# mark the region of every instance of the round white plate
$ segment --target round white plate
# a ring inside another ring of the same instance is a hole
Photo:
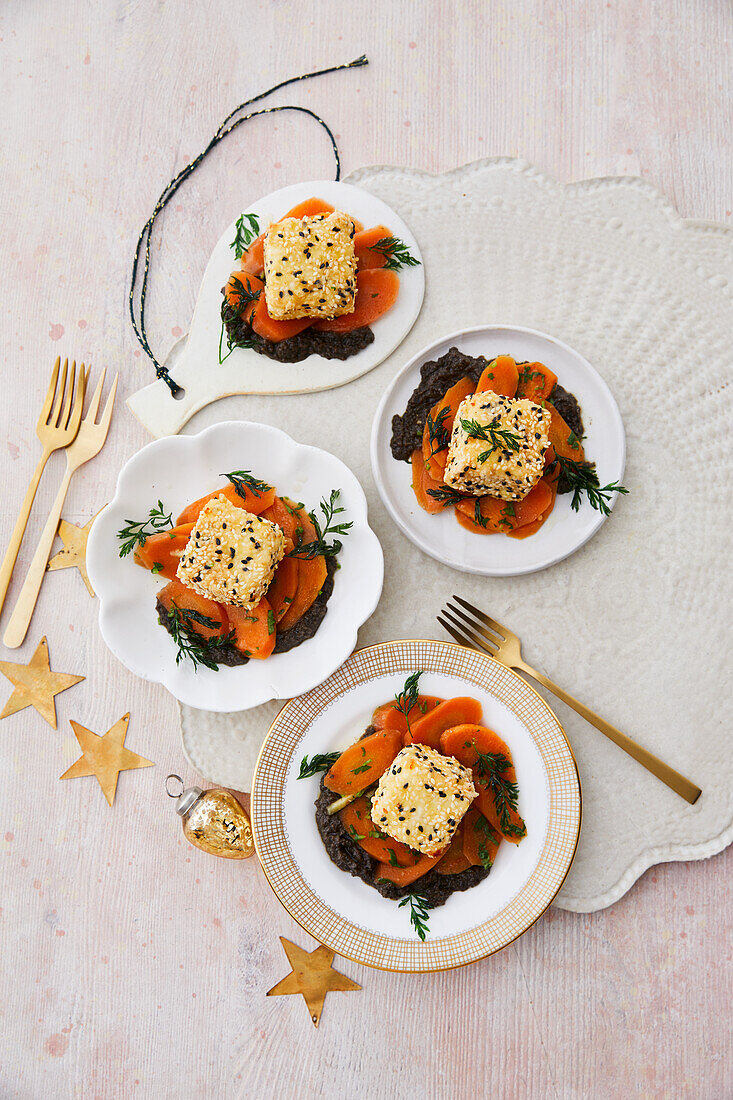
[[[411,359],[388,387],[375,414],[371,440],[371,465],[381,498],[396,524],[413,543],[436,560],[461,571],[488,576],[510,576],[539,571],[571,555],[592,537],[606,518],[584,501],[577,513],[570,506],[571,494],[558,495],[552,515],[536,534],[522,541],[503,535],[478,535],[459,526],[451,509],[433,516],[419,507],[411,487],[411,465],[393,459],[390,448],[392,416],[404,412],[408,399],[420,381],[420,369],[424,362],[439,358],[453,346],[474,357],[482,355],[489,359],[501,354],[511,355],[518,361],[541,361],[557,374],[559,383],[579,399],[586,435],[584,445],[587,457],[596,462],[601,485],[622,481],[625,465],[625,436],[620,413],[611,392],[597,371],[579,353],[555,338],[527,328],[492,325],[451,334],[430,345]]]
[[[177,699],[193,707],[214,711],[242,711],[276,698],[287,698],[320,683],[353,651],[359,627],[376,609],[383,583],[383,556],[379,541],[368,525],[365,494],[354,475],[339,459],[319,449],[299,444],[279,429],[239,420],[216,424],[197,435],[172,437],[151,442],[127,462],[119,474],[115,496],[96,519],[88,540],[87,563],[90,580],[100,600],[99,625],[106,644],[119,660],[137,676],[164,684]],[[247,468],[284,494],[304,502],[309,511],[317,510],[320,500],[339,488],[345,513],[340,519],[354,523],[344,539],[333,590],[325,617],[314,637],[288,652],[233,668],[221,667],[217,672],[200,666],[196,671],[186,659],[176,666],[176,645],[157,620],[156,593],[165,582],[135,564],[131,555],[120,559],[117,533],[130,519],[143,519],[159,499],[174,516],[190,503],[222,484],[221,472]]]
[[[384,643],[355,652],[324,684],[285,705],[271,727],[257,763],[250,802],[257,854],[272,888],[291,915],[312,937],[341,955],[376,968],[403,971],[433,971],[466,965],[501,949],[528,929],[554,899],[572,863],[580,830],[581,796],[576,764],[560,724],[540,696],[515,673],[482,654],[444,641],[410,640]],[[302,756],[345,749],[368,724],[375,706],[393,697],[409,674],[422,669],[421,691],[446,697],[468,695],[482,701],[484,722],[504,738],[512,751],[520,790],[519,809],[527,824],[527,836],[518,846],[503,842],[489,876],[476,887],[451,896],[445,905],[430,911],[427,938],[422,943],[410,925],[408,910],[336,867],[326,853],[313,816],[320,778],[297,779]]]
[[[188,335],[174,350],[167,367],[182,391],[174,402],[165,383],[159,380],[134,394],[127,402],[132,412],[154,435],[175,434],[194,413],[215,399],[234,394],[265,394],[310,392],[340,386],[371,370],[392,353],[410,331],[421,309],[425,280],[423,264],[399,270],[400,292],[395,305],[373,324],[374,342],[344,361],[313,355],[298,363],[278,363],[250,349],[235,348],[222,364],[219,360],[222,290],[232,272],[240,266],[230,245],[236,234],[236,215],[219,240],[206,267]],[[360,187],[333,181],[310,181],[285,187],[255,202],[243,212],[257,215],[262,230],[308,197],[320,198],[358,219],[366,227],[385,224],[395,236],[403,240],[415,258],[421,260],[419,245],[403,220],[385,203]]]

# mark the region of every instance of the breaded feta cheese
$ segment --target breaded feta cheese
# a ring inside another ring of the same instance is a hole
[[[255,607],[266,593],[285,550],[285,536],[278,525],[235,506],[224,495],[210,499],[200,513],[181,557],[176,574],[180,581],[197,592],[217,602],[250,610]]]
[[[447,757],[429,747],[419,744],[413,744],[402,749],[380,780],[377,791],[372,799],[371,812],[372,821],[383,833],[427,855],[433,856],[448,845],[468,808],[477,795],[470,770],[451,757]]]
[[[506,500],[522,500],[541,478],[544,470],[544,456],[549,443],[550,411],[527,399],[512,399],[486,390],[466,398],[460,404],[452,430],[444,478],[445,483],[460,491],[477,496],[488,495]]]
[[[343,212],[335,211],[328,215],[321,214],[300,219],[288,218],[269,227],[264,242],[265,294],[268,312],[272,318],[280,320],[314,317],[331,318],[354,311],[356,288],[356,259],[353,240],[355,230],[352,220]]]

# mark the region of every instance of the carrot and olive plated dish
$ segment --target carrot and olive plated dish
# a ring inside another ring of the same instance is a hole
[[[360,221],[315,195],[296,205],[264,230],[256,213],[241,214],[231,246],[239,263],[222,289],[220,363],[237,347],[246,347],[279,362],[298,362],[314,354],[326,359],[346,360],[374,342],[373,325],[399,301],[401,269],[420,266],[420,259],[385,225],[364,227]]]
[[[207,710],[241,710],[313,685],[351,652],[359,625],[372,613],[381,591],[383,565],[380,544],[367,525],[364,494],[349,469],[327,452],[299,445],[277,429],[240,421],[216,425],[197,436],[165,439],[147,445],[121,471],[116,497],[97,519],[89,539],[89,573],[101,601],[100,624],[109,647],[137,674],[164,682],[178,698]]]
[[[623,495],[624,436],[618,410],[605,384],[585,360],[558,341],[529,330],[489,327],[448,337],[419,354],[391,384],[376,415],[372,439],[372,463],[380,492],[395,521],[427,552],[456,567],[489,575],[508,575],[545,567],[578,548],[609,515],[618,495]]]
[[[580,792],[575,762],[560,725],[544,702],[520,677],[483,654],[441,641],[408,640],[384,643],[354,652],[323,684],[286,704],[272,725],[259,757],[252,788],[253,833],[262,867],[285,908],[321,943],[364,964],[394,970],[435,970],[464,965],[503,947],[533,923],[559,890],[575,853],[580,821]]]

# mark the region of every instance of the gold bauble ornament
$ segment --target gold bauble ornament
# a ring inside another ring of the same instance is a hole
[[[229,791],[219,788],[204,791],[196,785],[185,790],[181,776],[169,775],[166,781],[166,790],[170,797],[176,797],[176,812],[181,816],[184,835],[190,843],[207,853],[227,859],[242,859],[250,857],[254,851],[252,832],[249,818],[242,806]],[[181,787],[180,791],[172,792],[169,786],[170,780],[177,780]]]

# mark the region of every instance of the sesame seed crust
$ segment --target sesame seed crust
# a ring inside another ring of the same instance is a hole
[[[421,744],[404,747],[380,779],[377,791],[372,799],[371,816],[374,823],[391,837],[427,855],[435,855],[449,844],[462,818],[477,795],[470,771],[457,761]]]
[[[345,213],[336,211],[327,215],[322,214],[300,219],[289,218],[268,228],[264,242],[265,295],[268,311],[274,319],[283,320],[310,317],[331,318],[354,311],[356,287],[356,260],[353,239],[353,222]]]
[[[181,582],[203,595],[218,602],[250,610],[258,604],[271,584],[277,566],[284,556],[285,537],[280,527],[232,504],[226,497],[221,495],[209,500],[200,513],[181,557],[176,575]]]

